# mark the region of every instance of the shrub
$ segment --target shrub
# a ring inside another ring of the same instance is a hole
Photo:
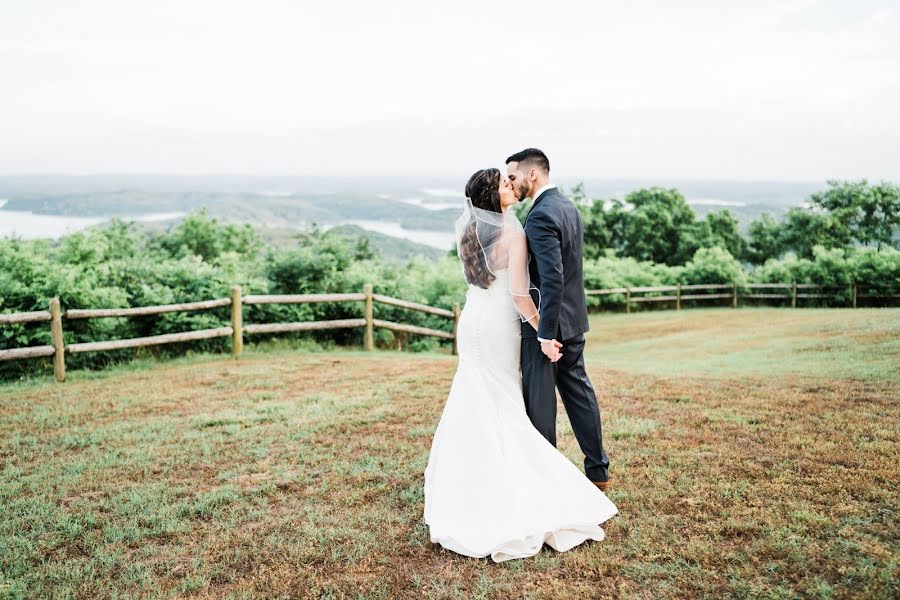
[[[818,302],[825,305],[846,305],[850,298],[851,286],[855,283],[867,286],[867,291],[874,294],[896,294],[900,286],[900,251],[889,247],[878,251],[873,248],[827,249],[821,246],[815,246],[812,251],[813,259],[799,258],[791,254],[779,260],[771,259],[750,273],[751,282],[807,283],[827,286],[831,289],[825,291],[832,296]]]
[[[746,280],[746,275],[741,266],[740,262],[727,251],[719,247],[701,248],[695,252],[694,256],[684,267],[679,279],[681,284],[722,284],[737,283],[741,286]]]
[[[605,256],[584,262],[585,289],[610,289],[624,287],[652,286],[676,284],[684,267],[676,267],[645,261],[639,261],[630,257],[618,258],[609,250]],[[625,304],[625,294],[612,294],[614,295],[587,296],[588,307],[611,307]]]

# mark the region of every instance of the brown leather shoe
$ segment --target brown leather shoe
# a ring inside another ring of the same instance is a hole
[[[603,482],[593,482],[595,486],[603,492],[606,493],[609,491],[610,487],[610,483],[609,481],[605,481]]]

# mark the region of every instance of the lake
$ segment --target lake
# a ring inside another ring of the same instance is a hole
[[[55,239],[70,233],[109,221],[112,217],[79,217],[35,214],[31,212],[6,210],[2,207],[8,202],[4,199],[0,199],[0,238],[14,236],[25,239],[51,238]],[[184,213],[173,213],[157,213],[124,218],[125,221],[148,222],[168,221],[183,217]]]
[[[443,250],[450,250],[455,245],[455,233],[451,231],[443,231],[406,229],[396,222],[369,220],[348,220],[340,224],[356,225],[361,228],[394,237],[404,239]]]
[[[6,200],[0,198],[0,238],[13,236],[25,239],[33,239],[48,238],[57,239],[65,235],[109,221],[113,217],[78,217],[36,214],[32,212],[5,210]],[[339,224],[349,224],[358,226],[364,229],[407,240],[448,251],[454,244],[455,235],[451,230],[446,232],[429,230],[405,229],[397,222],[366,220],[349,220]],[[170,221],[183,217],[185,213],[171,212],[169,213],[156,213],[124,218],[125,221],[146,222],[155,222]]]

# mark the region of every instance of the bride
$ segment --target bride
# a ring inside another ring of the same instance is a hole
[[[466,184],[467,206],[456,224],[458,253],[468,285],[467,299],[457,327],[459,363],[433,442],[425,476],[425,521],[430,529],[430,540],[460,554],[473,557],[490,557],[497,562],[528,557],[538,553],[545,542],[562,553],[589,539],[604,540],[601,524],[618,512],[613,503],[533,427],[525,411],[520,372],[520,319],[537,329],[540,317],[531,295],[527,266],[527,246],[523,228],[509,208],[517,202],[512,183],[495,168],[477,171]]]

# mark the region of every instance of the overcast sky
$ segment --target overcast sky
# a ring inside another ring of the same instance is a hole
[[[565,176],[771,179],[900,178],[900,3],[885,0],[535,1],[244,1],[0,0],[0,173],[109,173],[113,172],[446,175],[502,164],[507,154],[527,146],[541,146],[550,156],[554,173]]]

